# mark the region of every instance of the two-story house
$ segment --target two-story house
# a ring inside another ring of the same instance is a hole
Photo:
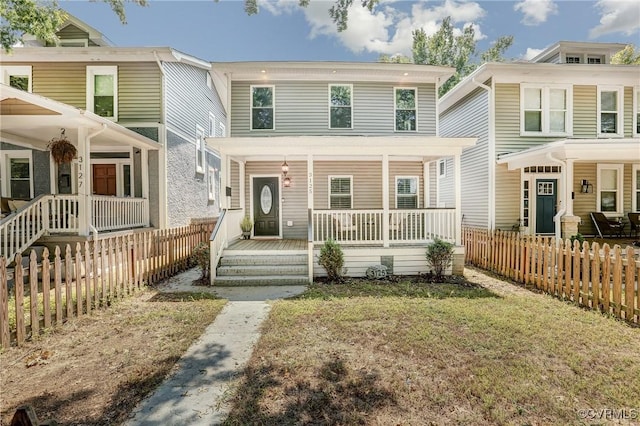
[[[0,185],[4,217],[0,222],[0,254],[10,257],[44,235],[71,234],[85,236],[91,233],[150,226],[159,228],[187,224],[190,218],[215,216],[219,211],[219,157],[204,145],[204,137],[225,136],[226,110],[215,85],[210,63],[166,47],[150,48],[114,47],[98,31],[71,16],[57,33],[59,41],[53,46],[27,36],[25,44],[0,58]],[[56,164],[47,149],[48,141],[62,135],[78,148],[77,158],[70,163]]]
[[[609,60],[614,53],[624,48],[623,44],[560,42],[542,52],[530,62],[490,63],[481,66],[439,100],[441,136],[478,136],[478,143],[473,147],[465,149],[462,155],[462,197],[460,205],[454,201],[449,171],[454,161],[444,159],[438,163],[438,192],[436,197],[440,205],[461,207],[464,225],[492,229],[520,229],[527,234],[553,234],[566,237],[577,234],[592,235],[596,234],[590,212],[601,212],[610,217],[626,218],[627,214],[640,210],[640,129],[639,125],[640,85],[640,67],[629,65],[612,65]]]
[[[460,244],[460,215],[457,209],[436,209],[431,203],[430,163],[444,156],[452,156],[457,161],[463,148],[473,145],[475,138],[442,138],[438,136],[438,115],[436,95],[439,84],[453,74],[450,68],[404,64],[315,62],[246,62],[242,63],[213,63],[213,70],[226,84],[229,137],[209,138],[206,143],[221,154],[224,217],[221,221],[225,235],[214,251],[214,269],[219,256],[241,255],[239,245],[228,245],[240,233],[239,222],[247,214],[253,222],[252,238],[281,242],[284,248],[288,242],[300,242],[299,249],[283,253],[289,255],[300,254],[307,259],[308,268],[297,274],[301,283],[324,272],[316,262],[320,245],[331,237],[343,246],[348,274],[352,276],[363,275],[369,266],[383,263],[397,274],[413,274],[427,271],[424,249],[426,242],[438,238]],[[216,280],[225,282],[226,265],[222,264]],[[256,257],[259,251],[249,249],[244,252]],[[460,167],[452,171],[453,176],[459,176]],[[247,270],[230,273],[250,275]],[[247,275],[245,282],[253,282]]]

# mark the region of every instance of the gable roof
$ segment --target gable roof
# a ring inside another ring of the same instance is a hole
[[[560,41],[547,47],[530,61],[536,63],[541,62],[545,62],[553,57],[560,52],[571,53],[589,52],[595,54],[605,54],[612,55],[625,48],[627,45],[620,43],[604,43],[584,42]]]
[[[66,18],[62,25],[57,29],[57,33],[70,26],[75,27],[88,34],[88,39],[96,45],[99,46],[112,46],[113,44],[103,33],[81,20],[70,14],[66,13]],[[24,34],[23,39],[25,46],[43,46],[42,41],[30,34]]]

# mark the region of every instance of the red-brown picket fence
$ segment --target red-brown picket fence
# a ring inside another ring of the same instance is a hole
[[[514,232],[492,231],[481,229],[463,228],[463,240],[465,247],[465,263],[488,270],[520,283],[533,286],[542,291],[564,300],[569,300],[580,306],[599,310],[630,322],[640,323],[640,291],[638,281],[640,274],[640,260],[633,247],[628,247],[624,250],[617,245],[612,248],[606,243],[601,246],[597,243],[592,244],[558,240],[548,237],[525,236]]]
[[[40,264],[34,251],[29,254],[29,266],[22,267],[22,255],[17,255],[14,266],[8,266],[4,257],[0,257],[0,347],[7,347],[11,344],[21,345],[29,338],[52,326],[59,325],[71,318],[90,314],[93,310],[106,307],[114,300],[133,294],[144,285],[150,285],[175,274],[189,267],[193,248],[201,242],[208,243],[210,235],[215,225],[215,220],[196,222],[190,225],[176,228],[136,232],[79,243],[73,248],[68,245],[63,249],[56,247],[53,257],[46,248]]]

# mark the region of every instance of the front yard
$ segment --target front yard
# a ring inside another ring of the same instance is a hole
[[[451,424],[604,424],[604,409],[619,410],[617,416],[627,416],[623,423],[640,421],[640,331],[623,323],[493,279],[471,270],[471,281],[483,281],[497,293],[480,289],[406,283],[402,284],[317,285],[296,300],[279,301],[275,305],[248,367],[246,379],[239,387],[231,415],[227,421],[228,425],[339,424],[396,425]],[[408,291],[412,297],[401,296]]]

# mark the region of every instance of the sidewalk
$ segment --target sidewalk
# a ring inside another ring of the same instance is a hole
[[[172,291],[214,292],[219,296],[230,300],[212,324],[209,325],[203,334],[187,351],[176,364],[175,372],[168,378],[148,397],[140,403],[133,412],[133,418],[124,424],[128,426],[215,425],[224,421],[230,408],[225,401],[233,390],[232,386],[235,379],[239,378],[252,353],[254,347],[260,336],[260,327],[268,315],[271,306],[267,301],[292,296],[305,290],[305,286],[287,287],[265,287],[223,288],[192,286],[191,282],[198,276],[199,271],[191,270],[167,280],[159,290]]]

